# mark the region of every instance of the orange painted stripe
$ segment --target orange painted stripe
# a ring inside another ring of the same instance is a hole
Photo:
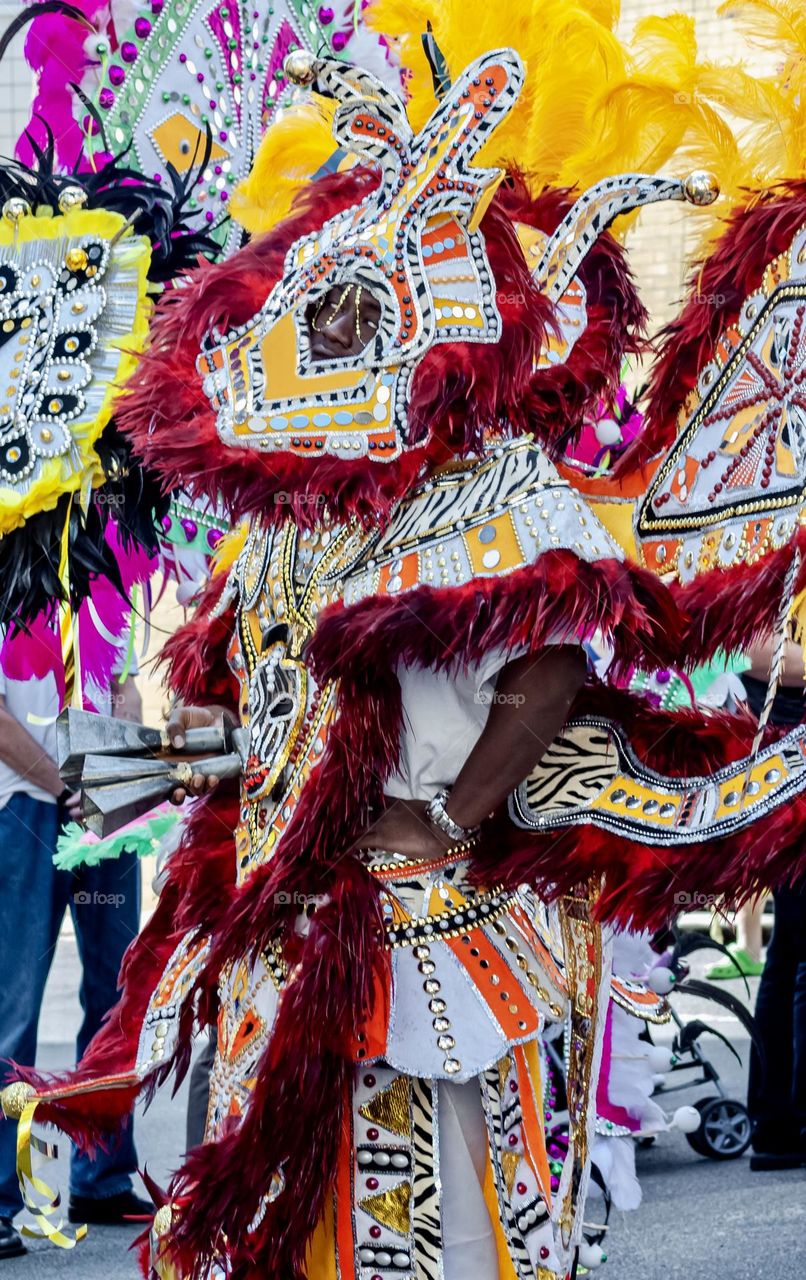
[[[539,1018],[519,981],[497,950],[480,929],[469,933],[470,943],[463,943],[460,937],[446,940],[446,945],[451,949],[468,972],[507,1038],[512,1039],[532,1034],[539,1029]],[[509,1008],[510,1004],[517,1004],[517,1012],[513,1014]],[[490,980],[495,976],[499,978],[498,984]],[[474,949],[479,952],[475,957],[471,954]],[[502,999],[502,993],[507,993],[507,1000]]]
[[[613,988],[628,1002],[637,1006],[651,1008],[656,1011],[660,1011],[664,1005],[664,998],[651,991],[637,992],[628,990],[615,976],[612,980]]]
[[[550,1210],[551,1207],[551,1182],[546,1149],[544,1121],[535,1090],[540,1088],[540,1073],[536,1042],[532,1041],[527,1045],[513,1046],[523,1118],[523,1135],[525,1147],[543,1197]]]
[[[352,1126],[351,1122],[352,1090],[348,1082],[345,1088],[345,1108],[336,1182],[336,1220],[335,1224],[339,1266],[342,1276],[349,1276],[355,1274],[355,1246],[353,1230],[354,1186],[354,1161]]]
[[[402,584],[398,591],[408,589],[416,585],[419,579],[419,557],[415,551],[403,557],[400,571],[398,575]],[[388,593],[390,579],[394,576],[389,565],[385,565],[381,570],[379,577],[379,593]]]
[[[557,965],[523,908],[516,905],[511,912],[512,918],[528,942],[532,946],[539,961],[550,979],[561,992],[567,992],[567,985],[565,977]]]

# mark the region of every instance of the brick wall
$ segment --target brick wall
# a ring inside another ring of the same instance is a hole
[[[0,156],[6,157],[12,154],[15,141],[27,121],[32,93],[32,77],[24,58],[25,31],[18,33],[0,63]],[[21,4],[16,0],[0,0],[0,31],[4,30],[12,19],[20,12]]]

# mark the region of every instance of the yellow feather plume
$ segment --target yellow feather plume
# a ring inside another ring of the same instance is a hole
[[[552,185],[583,189],[618,171],[667,171],[681,176],[697,166],[729,171],[732,181],[747,173],[739,146],[717,102],[699,86],[715,73],[714,65],[700,57],[694,19],[681,13],[639,21],[629,44],[621,41],[614,32],[620,16],[618,0],[510,0],[373,0],[364,17],[377,32],[384,32],[409,75],[410,117],[419,128],[435,106],[431,71],[420,38],[429,23],[453,78],[475,57],[490,48],[510,46],[517,50],[526,64],[527,78],[519,102],[478,157],[481,164],[524,169],[536,187]],[[711,227],[720,205],[697,213]],[[631,219],[620,219],[622,234]]]
[[[794,51],[798,49],[801,57],[806,57],[806,9],[801,0],[725,0],[719,11],[721,15],[734,19],[740,27],[748,40],[764,47]]]
[[[776,65],[774,71],[764,77],[752,77],[737,68],[720,68],[709,88],[741,119],[743,149],[746,159],[745,186],[760,187],[785,178],[806,177],[806,7],[801,0],[727,0],[719,10],[721,16],[733,21],[749,42],[768,51]],[[737,188],[731,194],[738,200],[741,193]]]
[[[287,109],[267,132],[259,148],[250,175],[235,188],[230,205],[232,217],[252,235],[265,233],[289,215],[296,196],[318,170],[332,157],[336,147],[332,133],[332,123],[336,103],[315,95],[311,100]]]
[[[720,11],[753,41],[777,52],[784,64],[778,76],[754,77],[740,65],[720,65],[701,57],[693,18],[681,14],[643,19],[627,44],[618,39],[619,0],[372,0],[363,17],[369,28],[384,35],[405,71],[409,114],[414,130],[422,127],[436,106],[431,70],[420,39],[429,26],[454,78],[477,56],[497,47],[515,47],[527,66],[526,82],[517,105],[479,154],[479,164],[525,170],[537,187],[548,184],[582,189],[617,171],[667,171],[681,175],[697,166],[716,172],[723,194],[718,204],[699,214],[709,229],[751,190],[779,179],[806,175],[806,4],[801,0],[726,0]],[[250,177],[237,188],[230,205],[234,216],[251,233],[267,231],[290,212],[296,194],[333,155],[333,104],[316,96],[284,113],[265,136]]]
[[[248,522],[241,522],[228,531],[218,543],[213,557],[211,571],[213,576],[228,572],[232,567],[243,549],[249,531]]]
[[[498,128],[479,156],[479,164],[526,168],[545,182],[559,182],[567,157],[582,147],[589,134],[589,109],[592,98],[617,76],[625,73],[625,50],[613,31],[619,7],[611,0],[542,0],[538,3],[498,3],[480,0],[373,0],[364,17],[374,30],[385,35],[408,73],[409,113],[414,128],[421,128],[436,106],[431,72],[420,39],[429,23],[453,79],[475,58],[493,48],[513,47],[526,62],[527,78],[516,108]]]

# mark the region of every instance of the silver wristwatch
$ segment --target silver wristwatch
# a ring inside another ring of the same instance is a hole
[[[445,806],[450,794],[449,788],[442,788],[428,804],[425,811],[430,823],[450,838],[452,842],[458,844],[466,842],[476,837],[480,830],[479,826],[467,828],[457,823],[448,815]]]

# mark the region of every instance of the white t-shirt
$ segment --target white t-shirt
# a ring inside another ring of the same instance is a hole
[[[501,669],[523,652],[489,651],[480,664],[456,673],[445,674],[417,666],[399,667],[397,672],[401,687],[403,712],[403,727],[401,735],[399,771],[387,781],[384,790],[388,796],[408,800],[430,800],[442,788],[452,786],[485,727]]]
[[[32,678],[25,680],[7,679],[0,667],[0,693],[4,699],[6,709],[28,732],[41,747],[43,754],[56,759],[56,718],[59,713],[59,695],[54,674],[50,671],[42,678]],[[25,779],[0,759],[0,808],[4,807],[13,794],[21,791],[39,800],[55,803],[55,797]]]
[[[50,670],[42,677],[33,677],[23,680],[6,677],[0,663],[0,693],[4,700],[5,708],[28,732],[41,747],[44,754],[55,760],[57,755],[56,720],[60,712],[60,697],[54,673]],[[55,804],[55,798],[23,777],[0,759],[0,810],[4,807],[14,793],[23,792],[34,798]],[[93,707],[101,714],[110,715],[112,710],[111,689],[109,685],[104,689],[92,682],[91,693]],[[124,641],[116,671],[122,670],[125,660],[126,646]],[[137,675],[137,663],[131,662],[128,674]],[[4,639],[4,631],[0,627],[0,649]],[[20,636],[16,643],[25,643]]]

